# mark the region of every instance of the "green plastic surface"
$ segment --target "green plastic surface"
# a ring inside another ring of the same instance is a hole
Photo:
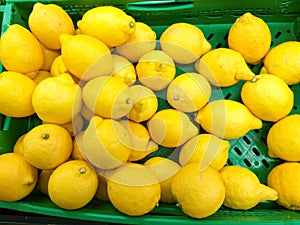
[[[167,26],[175,22],[186,22],[194,24],[200,28],[214,48],[227,47],[228,32],[232,24],[237,17],[248,11],[264,19],[269,25],[272,35],[272,47],[285,41],[292,40],[300,40],[300,0],[278,0],[274,1],[268,0],[263,1],[259,0],[230,0],[226,1],[218,0],[201,0],[197,1],[185,0],[143,1],[80,0],[74,1],[64,0],[41,1],[47,3],[55,3],[63,7],[75,21],[79,20],[87,9],[100,5],[114,5],[124,10],[138,21],[144,22],[152,26],[159,37]],[[54,205],[48,197],[36,190],[22,201],[8,203],[0,201],[0,207],[55,216],[95,221],[132,224],[232,224],[300,224],[300,213],[284,209],[272,202],[263,202],[253,209],[246,211],[231,210],[223,207],[215,214],[202,220],[192,219],[185,215],[174,205],[162,204],[147,215],[139,217],[129,217],[117,211],[110,203],[94,200],[84,208],[72,211],[63,210]],[[272,123],[264,122],[262,129],[250,131],[243,137],[230,141],[231,145],[228,164],[240,165],[248,168],[255,172],[261,181],[265,184],[268,172],[282,161],[277,159],[272,159],[267,156],[266,135]],[[0,115],[0,154],[12,151],[13,146],[18,137],[41,122],[35,115],[20,119],[7,117]],[[7,6],[0,6],[0,16],[2,20],[2,34],[10,24],[18,23],[27,27],[27,19],[35,1],[7,0]],[[243,81],[233,86],[226,88],[213,88],[213,93],[211,99],[225,98],[240,101],[240,91]],[[157,152],[153,153],[149,157],[156,155],[170,157],[176,160],[179,149],[160,148]],[[300,113],[300,83],[291,87],[295,94],[295,103],[291,114]],[[166,103],[165,91],[155,92],[159,98],[159,109],[170,107]],[[194,71],[193,65],[177,65],[177,74]],[[249,66],[257,75],[262,65]]]

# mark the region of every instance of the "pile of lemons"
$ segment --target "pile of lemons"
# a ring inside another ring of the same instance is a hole
[[[232,209],[247,210],[266,200],[276,201],[288,209],[300,210],[300,163],[300,137],[300,115],[290,115],[294,102],[294,94],[289,86],[300,83],[300,43],[296,41],[285,42],[271,48],[271,33],[267,24],[261,19],[248,12],[238,18],[230,27],[228,39],[228,48],[213,49],[201,30],[194,25],[182,22],[169,25],[158,38],[150,26],[135,19],[118,8],[111,6],[100,6],[88,10],[76,24],[59,5],[36,3],[29,16],[28,29],[17,24],[11,24],[1,38],[0,47],[0,59],[6,70],[0,74],[0,114],[12,117],[24,117],[36,114],[42,122],[18,139],[12,152],[0,155],[0,201],[18,201],[29,195],[35,187],[50,198],[58,207],[70,210],[82,208],[95,198],[111,202],[115,208],[126,215],[135,216],[145,215],[160,203],[175,204],[187,215],[194,218],[203,218],[212,215],[223,205]],[[239,138],[251,130],[260,129],[264,121],[275,123],[268,132],[267,143],[270,157],[282,158],[285,162],[272,170],[268,178],[268,184],[262,184],[254,173],[248,169],[234,165],[226,165],[230,148],[229,140]],[[225,99],[210,100],[213,87],[230,87],[240,82],[244,82],[241,91],[241,102]],[[175,148],[179,156],[177,160],[155,156],[142,163],[139,161],[160,148]],[[256,75],[249,69],[248,64],[256,65],[263,62],[263,67],[260,74]],[[176,65],[192,65],[193,70],[177,74]],[[170,107],[161,109],[158,98],[160,93],[165,93],[165,99]]]

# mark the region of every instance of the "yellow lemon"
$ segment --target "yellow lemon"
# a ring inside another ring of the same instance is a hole
[[[113,69],[111,75],[122,80],[128,85],[133,85],[135,82],[137,77],[136,74],[134,65],[125,58],[122,56],[116,54],[112,54],[113,64]]]
[[[173,177],[178,173],[181,168],[181,166],[175,162],[167,158],[159,157],[154,157],[149,159],[143,164],[147,167],[153,172],[158,179],[160,183],[161,187],[161,193],[160,202],[171,204],[172,203],[176,203],[176,201],[172,193],[171,186]]]
[[[250,12],[247,12],[241,16],[234,22],[229,31],[228,42],[229,48],[233,49],[242,54],[246,62],[252,64],[258,64],[268,52],[270,48],[271,44],[271,33],[269,28],[267,24],[260,18],[251,14]]]
[[[296,84],[300,82],[300,74],[299,76],[300,70],[299,66],[300,54],[300,41],[288,41],[280,44],[274,47],[269,51],[265,57],[264,62],[264,67],[268,73],[275,75],[282,79],[289,85]]]
[[[180,23],[176,23],[169,26],[163,32],[160,38],[160,43],[162,50],[172,57],[176,63],[185,64],[189,64],[194,62],[201,56],[205,53],[211,50],[211,45],[206,39],[201,29],[192,24],[181,22]]]
[[[278,198],[277,203],[283,206],[287,209],[300,211],[300,196],[298,191],[300,187],[300,176],[299,178],[300,170],[300,163],[296,162],[285,162],[272,169],[268,176],[268,185],[274,189],[278,192]]]
[[[39,174],[38,178],[37,187],[43,194],[48,195],[49,195],[48,191],[48,187],[49,179],[54,170],[55,169],[47,169],[49,170],[43,169],[45,170],[42,170]]]
[[[77,22],[78,27],[83,34],[90,35],[97,38],[105,43],[109,47],[114,47],[125,43],[134,32],[135,30],[135,19],[128,15],[122,10],[116,7],[112,6],[99,6],[91,9],[85,12],[81,20]]]
[[[221,138],[229,139],[233,139],[241,137],[249,131],[253,129],[260,129],[262,126],[262,121],[251,113],[246,106],[239,102],[225,99],[211,101],[204,107],[198,111],[195,121],[201,125],[204,130]]]
[[[248,109],[256,116],[262,120],[274,122],[279,120],[283,118],[289,114],[293,107],[294,101],[294,93],[285,82],[281,79],[273,75],[269,74],[261,74],[256,76],[253,80],[245,82],[242,87],[241,92],[241,97],[243,102]]]
[[[43,44],[41,44],[42,52],[43,50],[44,59],[44,63],[41,69],[42,70],[50,71],[51,67],[51,64],[52,66],[54,60],[60,55],[60,51],[46,48]]]
[[[105,118],[111,118],[115,119],[120,118],[128,114],[132,106],[133,100],[131,96],[130,91],[127,85],[122,80],[115,77],[109,76],[100,76],[102,77],[95,78],[91,80],[86,83],[82,90],[82,95],[83,101],[85,105],[90,111],[99,116]]]
[[[10,25],[3,35],[1,36],[0,49],[0,58],[2,63],[6,70],[13,71],[21,73],[28,73],[40,70],[44,63],[44,57],[42,49],[39,42],[36,38],[30,31],[18,24]]]
[[[242,55],[236,51],[231,49],[223,48],[218,48],[209,52],[204,55],[200,59],[195,65],[195,69],[201,74],[208,79],[208,80],[212,85],[222,87],[226,87],[231,86],[237,83],[241,80],[251,80],[256,76],[250,69],[247,65]]]
[[[132,107],[128,115],[128,118],[133,121],[138,122],[142,122],[147,120],[151,118],[157,110],[158,108],[158,101],[157,97],[153,91],[145,86],[136,84],[130,87],[129,89],[131,93],[133,99],[134,99]]]
[[[149,132],[146,127],[139,123],[128,120],[120,120],[119,123],[128,131],[130,142],[130,146],[128,146],[131,150],[131,152],[128,161],[136,161],[142,159],[151,153],[157,150],[158,149],[158,145],[154,142],[150,140],[150,136]]]
[[[69,72],[65,65],[63,60],[62,55],[60,55],[56,57],[53,61],[50,68],[50,72],[52,76],[57,76],[64,73],[69,73]]]
[[[136,63],[142,55],[155,49],[156,45],[156,34],[154,30],[149,26],[146,24],[142,22],[135,22],[136,28],[134,32],[125,43],[116,47],[117,52],[121,55],[126,58],[130,61],[134,63]]]
[[[74,82],[70,75],[66,74],[62,74],[58,76],[46,78],[39,83],[36,87],[33,93],[32,98],[32,103],[34,110],[40,119],[44,121],[49,123],[64,124],[71,122],[74,115],[76,115],[79,113],[81,106],[81,92],[80,87],[76,84]]]
[[[51,76],[50,72],[44,70],[40,70],[40,72],[39,70],[36,76],[33,80],[37,85],[39,83],[46,78],[51,77]]]
[[[154,114],[147,122],[147,126],[150,133],[151,138],[157,143],[165,147],[175,147],[179,146],[183,144],[190,139],[198,134],[198,129],[192,122],[188,116],[184,113],[180,111],[173,109],[163,109]]]
[[[84,126],[84,120],[80,113],[77,114],[73,117],[71,122],[63,124],[60,125],[62,126],[69,131],[70,135],[73,137],[79,133],[80,132],[81,132]]]
[[[0,113],[7,116],[16,117],[25,117],[34,114],[34,109],[31,100],[36,87],[36,83],[32,80],[26,76],[20,73],[16,72],[9,71],[5,71],[0,74]]]
[[[227,161],[230,147],[230,142],[226,140],[223,140],[214,135],[210,134],[199,134],[188,141],[182,146],[179,155],[179,161],[182,166],[188,163],[194,162],[198,162],[200,169],[204,169],[210,166],[215,169],[219,170],[224,167]]]
[[[0,180],[3,182],[0,182],[0,200],[9,202],[16,201],[20,200],[29,195],[34,189],[38,179],[38,170],[26,161],[23,155],[16,153],[5,153],[0,156]]]
[[[113,66],[112,58],[111,53],[108,47],[101,41],[93,37],[83,34],[75,35],[62,34],[60,37],[60,41],[62,46],[61,53],[63,61],[68,71],[75,76],[80,79],[85,80],[89,80],[96,77],[100,76],[109,75],[112,70]]]
[[[83,131],[80,132],[76,135],[75,136],[73,139],[73,147],[72,152],[70,158],[70,159],[77,160],[84,160],[84,158],[81,152],[81,149],[83,137]]]
[[[209,83],[206,78],[196,73],[185,73],[178,76],[172,80],[167,89],[167,100],[170,105],[174,108],[181,111],[186,112],[193,112],[199,110],[207,104],[209,99],[211,95],[211,87]]]
[[[140,216],[146,214],[152,210],[156,206],[157,206],[160,198],[161,190],[160,185],[157,179],[151,170],[144,166],[139,164],[125,164],[120,167],[106,174],[107,182],[107,190],[108,196],[110,201],[116,209],[123,213],[127,215],[134,216]]]
[[[274,124],[272,126],[269,130],[267,137],[268,155],[273,158],[280,158],[287,161],[300,161],[300,141],[295,134],[298,134],[300,131],[299,123],[300,124],[300,114],[293,114],[286,117],[278,121]]]
[[[270,200],[274,201],[278,199],[278,193],[272,188],[260,183],[260,182],[255,173],[248,169],[243,167],[235,166],[226,166],[220,170],[220,173],[224,183],[226,191],[226,197],[225,195],[224,205],[230,208],[234,209],[243,210],[247,210],[252,208],[262,201]]]
[[[60,125],[50,124],[42,124],[35,127],[28,132],[25,137],[23,141],[24,155],[27,161],[31,164],[40,169],[52,169],[58,166],[68,160],[72,152],[73,144],[71,136],[67,130]]]
[[[85,161],[79,160],[72,160],[62,164],[54,170],[49,179],[48,188],[48,192],[51,200],[58,206],[64,209],[72,210],[81,208],[88,204],[94,197],[98,187],[98,178],[97,174]]]
[[[218,171],[210,167],[208,167],[202,171],[199,170],[199,164],[195,163],[191,163],[182,167],[180,171],[173,177],[171,187],[172,192],[176,200],[178,205],[184,213],[191,217],[200,219],[207,217],[213,214],[222,206],[225,196],[225,188],[221,177]]]
[[[13,150],[13,152],[18,153],[22,155],[24,155],[24,150],[23,141],[27,133],[26,133],[22,135],[17,139],[17,140],[14,145]]]
[[[61,49],[61,44],[58,37],[62,34],[68,34],[72,35],[75,34],[75,30],[74,25],[71,18],[65,10],[59,6],[55,4],[45,4],[39,2],[35,3],[31,12],[29,15],[28,22],[31,31],[44,46],[50,49]]]
[[[118,121],[110,119],[103,119],[97,116],[91,118],[88,126],[84,132],[82,142],[78,142],[81,152],[85,159],[94,165],[97,169],[112,169],[118,167],[127,161],[129,157],[131,152],[130,145],[129,141],[130,137],[127,131]]]
[[[109,199],[107,191],[107,182],[105,177],[98,173],[98,188],[96,193],[95,196],[96,199],[99,199],[103,201],[109,201]]]
[[[155,50],[148,52],[141,56],[136,66],[136,70],[137,76],[140,82],[151,89],[156,91],[161,90],[167,87],[171,81],[175,76],[176,72],[176,68],[173,59],[164,52],[160,50]]]

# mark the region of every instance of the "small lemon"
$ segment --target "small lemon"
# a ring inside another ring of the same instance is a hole
[[[128,118],[133,121],[138,122],[142,122],[147,120],[151,118],[157,110],[158,108],[158,101],[157,97],[153,91],[145,86],[136,84],[130,87],[129,89],[131,93],[133,99],[134,99],[132,107],[128,115]]]
[[[81,106],[81,90],[79,86],[75,84],[73,80],[69,74],[62,74],[58,76],[46,78],[39,83],[36,87],[33,93],[32,98],[32,103],[34,110],[40,119],[44,121],[49,123],[64,124],[68,123],[72,121],[73,116],[78,114],[80,110]]]
[[[32,72],[37,71],[41,69],[44,63],[44,57],[42,49],[39,42],[36,38],[30,31],[18,24],[10,25],[3,35],[1,36],[0,49],[0,58],[2,63],[6,70],[13,71],[26,74]]]
[[[131,151],[130,146],[130,137],[127,131],[118,121],[110,119],[103,119],[97,116],[91,118],[88,126],[84,132],[82,141],[78,143],[83,157],[97,168],[100,169],[112,169],[118,167],[124,163],[128,161]]]
[[[270,200],[274,201],[278,199],[278,193],[272,188],[260,183],[260,182],[256,175],[249,169],[237,166],[224,166],[220,171],[221,176],[225,185],[226,193],[224,204],[226,206],[233,209],[243,210],[247,210],[252,208],[262,201]]]
[[[167,28],[162,34],[160,38],[160,43],[162,50],[172,57],[176,63],[185,64],[189,64],[194,62],[201,56],[205,53],[211,50],[211,45],[206,39],[201,29],[194,25],[189,23],[179,22],[181,23],[176,23],[169,26]]]
[[[262,126],[262,121],[251,113],[246,106],[239,102],[225,99],[215,100],[210,102],[204,107],[198,111],[195,121],[201,125],[204,130],[221,138],[229,139],[233,139],[241,137],[249,131],[253,129],[260,129]]]
[[[173,177],[178,173],[181,168],[181,166],[175,162],[167,158],[159,157],[153,157],[149,159],[143,164],[147,167],[153,172],[158,179],[160,183],[161,187],[161,193],[160,202],[171,204],[172,203],[176,203],[176,201],[172,193],[171,186]]]
[[[131,152],[128,161],[136,161],[142,159],[151,153],[157,150],[158,150],[158,145],[150,139],[150,135],[149,132],[146,127],[139,123],[128,120],[120,120],[119,123],[128,131],[130,142],[130,146],[128,146],[131,150]]]
[[[242,54],[246,62],[252,64],[258,64],[262,60],[269,50],[271,45],[271,33],[269,28],[267,24],[260,18],[251,14],[250,12],[246,12],[246,13],[239,17],[232,25],[229,31],[228,38],[228,42],[229,48],[233,49]]]
[[[268,73],[275,75],[282,79],[289,85],[296,84],[300,82],[300,71],[299,67],[300,53],[300,41],[288,41],[280,44],[274,47],[269,51],[265,57],[264,62],[264,66]]]
[[[98,173],[98,188],[96,193],[95,196],[96,199],[99,199],[103,201],[109,201],[109,199],[107,191],[107,182],[105,177]]]
[[[16,201],[20,200],[29,195],[34,189],[38,179],[38,170],[26,161],[23,155],[16,153],[5,153],[0,156],[0,200],[9,202]]]
[[[63,60],[62,55],[60,55],[56,57],[53,61],[50,68],[50,72],[52,76],[57,76],[64,73],[69,73],[69,72],[65,65]]]
[[[195,162],[200,163],[200,169],[204,169],[210,166],[215,169],[219,170],[224,167],[227,162],[230,146],[230,142],[226,140],[223,140],[214,135],[210,134],[199,134],[188,141],[182,146],[179,155],[179,161],[182,166],[188,163]]]
[[[113,69],[111,75],[122,80],[128,85],[133,85],[135,82],[137,78],[137,77],[134,65],[125,58],[122,56],[116,54],[112,54],[113,64]]]
[[[64,209],[72,210],[81,208],[88,204],[94,197],[98,187],[98,178],[97,174],[85,161],[79,160],[72,160],[62,164],[54,170],[49,179],[48,188],[48,192],[51,200],[58,206]]]
[[[199,61],[195,65],[197,71],[201,74],[208,79],[208,80],[212,85],[222,87],[226,87],[231,86],[237,83],[241,80],[251,80],[256,76],[250,69],[247,65],[242,55],[238,52],[231,49],[225,48],[218,48],[213,50],[212,50],[201,57]]]
[[[41,69],[41,70],[50,71],[51,67],[51,64],[52,66],[54,60],[60,55],[60,51],[56,50],[49,49],[47,48],[42,44],[41,43],[42,52],[43,50],[44,59],[44,63]]]
[[[273,75],[269,74],[261,74],[256,76],[253,80],[245,82],[242,87],[241,92],[241,97],[243,102],[248,109],[256,116],[262,120],[274,122],[279,120],[283,118],[288,115],[291,111],[293,107],[294,103],[294,93],[285,82],[281,79]]]
[[[294,114],[285,117],[277,122],[271,126],[267,135],[268,155],[272,158],[280,158],[287,161],[300,161],[300,141],[297,137],[297,135],[300,131],[300,126],[299,128],[300,120],[300,114]]]
[[[99,116],[105,118],[110,118],[117,119],[122,117],[128,114],[133,104],[133,100],[131,96],[129,87],[122,80],[115,77],[109,76],[100,76],[102,77],[95,78],[91,80],[86,83],[82,90],[82,98],[85,105],[90,111]]]
[[[32,80],[26,76],[20,73],[16,72],[9,71],[5,71],[0,74],[0,113],[7,116],[16,117],[25,117],[34,114],[34,109],[32,103],[32,97],[36,87],[36,83]]]
[[[156,34],[154,30],[149,26],[146,24],[142,22],[135,22],[136,28],[134,32],[129,38],[126,43],[123,44],[116,47],[117,52],[121,55],[126,58],[130,61],[134,63],[138,61],[141,56],[155,49],[156,45]]]
[[[24,150],[23,141],[27,133],[26,133],[22,135],[17,139],[17,140],[14,145],[13,150],[13,152],[18,153],[22,155],[24,155]]]
[[[49,195],[48,190],[48,185],[49,179],[54,170],[55,169],[47,169],[49,170],[43,169],[45,170],[41,170],[41,172],[39,174],[38,178],[37,187],[43,194],[48,195]]]
[[[39,83],[46,78],[51,77],[51,76],[50,72],[44,70],[40,70],[40,72],[39,70],[36,76],[33,80],[37,85]]]
[[[118,168],[106,174],[107,182],[107,190],[108,196],[110,201],[116,209],[123,213],[127,215],[134,216],[140,216],[146,214],[151,211],[154,207],[158,205],[161,193],[161,190],[159,182],[151,170],[144,166],[139,164],[125,164]]]
[[[68,160],[72,152],[73,144],[71,136],[67,130],[60,125],[50,124],[42,124],[35,127],[28,132],[25,137],[23,141],[24,155],[27,161],[31,164],[40,169],[53,169]]]
[[[155,91],[161,90],[167,87],[171,81],[175,76],[176,72],[176,68],[173,59],[164,52],[160,50],[155,50],[148,52],[141,56],[136,66],[136,70],[137,76],[140,82],[144,85]]]
[[[211,87],[209,83],[204,76],[196,73],[185,73],[176,77],[172,80],[167,89],[167,100],[170,105],[174,108],[181,111],[186,112],[193,112],[199,110],[207,104],[209,99],[211,95]]]
[[[300,183],[300,162],[285,162],[277,166],[272,169],[268,176],[268,185],[274,189],[278,192],[278,198],[277,203],[283,206],[288,209],[300,211],[300,197],[299,193]]]
[[[80,149],[81,149],[83,137],[83,131],[82,131],[75,135],[75,137],[73,139],[73,147],[72,152],[70,158],[70,159],[77,160],[84,160],[84,158],[82,154]]]
[[[111,53],[108,47],[101,41],[91,36],[86,35],[82,34],[76,35],[61,34],[60,37],[60,41],[62,46],[61,53],[64,64],[69,72],[73,75],[80,79],[85,80],[89,80],[96,77],[100,76],[109,75],[112,70],[113,66],[112,58]]]
[[[59,6],[55,4],[45,4],[39,2],[35,3],[31,12],[29,15],[28,22],[31,31],[44,46],[50,49],[61,49],[61,44],[58,37],[62,34],[68,34],[72,35],[75,34],[75,30],[74,25],[71,18],[65,10]]]
[[[190,139],[198,134],[198,129],[192,122],[188,116],[184,113],[171,108],[169,109],[165,109],[161,110],[156,113],[148,120],[147,125],[151,138],[157,143],[165,147],[175,147],[179,146],[183,144]]]
[[[102,41],[109,47],[114,47],[125,43],[135,31],[135,19],[128,15],[122,10],[116,7],[112,6],[99,6],[91,9],[85,12],[81,20],[77,22],[78,27],[82,33],[93,36]]]
[[[213,214],[222,206],[225,196],[225,188],[221,177],[218,171],[210,167],[208,167],[202,171],[199,170],[199,164],[195,163],[191,163],[182,167],[180,171],[173,177],[171,187],[172,192],[176,200],[178,205],[184,213],[191,217],[200,219],[207,217]]]

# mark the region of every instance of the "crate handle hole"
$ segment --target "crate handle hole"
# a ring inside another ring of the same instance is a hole
[[[214,34],[212,33],[210,33],[207,38],[207,40],[211,40],[214,36]]]
[[[241,150],[237,147],[234,147],[234,151],[239,155],[243,155],[242,154]]]
[[[250,139],[246,136],[244,136],[243,139],[245,142],[245,143],[249,145],[250,143],[251,145],[251,143]]]
[[[278,31],[275,35],[274,37],[277,39],[281,36],[282,32]]]
[[[256,147],[253,147],[252,149],[253,153],[257,156],[260,156],[260,153]]]
[[[270,167],[270,164],[264,159],[263,158],[262,162],[265,167],[268,168]]]
[[[251,163],[247,160],[249,159],[244,159],[243,161],[247,167],[251,167]]]

